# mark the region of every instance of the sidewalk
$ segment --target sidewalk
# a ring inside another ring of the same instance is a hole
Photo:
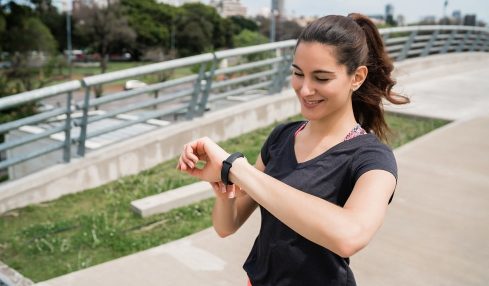
[[[489,74],[487,60],[479,63],[465,63],[442,69],[435,69],[430,73],[436,80],[419,80],[403,83],[400,78],[400,87],[410,91],[414,107],[404,107],[402,112],[425,116],[435,114],[439,117],[458,120],[395,150],[399,171],[399,182],[393,202],[390,206],[383,226],[366,249],[351,258],[351,265],[359,286],[397,285],[487,285],[489,262],[489,229],[486,222],[489,217],[489,101],[489,82],[479,75]],[[238,233],[227,239],[220,239],[211,228],[183,239],[86,269],[36,284],[41,286],[114,285],[196,285],[205,286],[246,285],[246,276],[241,268],[259,229],[259,213],[255,212]]]

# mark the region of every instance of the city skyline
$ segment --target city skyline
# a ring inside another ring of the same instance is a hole
[[[287,15],[300,16],[321,16],[331,14],[336,14],[345,15],[351,12],[358,12],[369,15],[384,14],[385,9],[385,5],[390,4],[394,5],[394,16],[401,14],[405,17],[407,23],[416,22],[427,16],[435,16],[440,19],[443,16],[445,0],[428,1],[422,0],[412,0],[408,1],[400,0],[376,1],[346,0],[318,1],[308,0],[285,0],[285,7]],[[446,11],[446,16],[451,16],[453,11],[460,10],[462,15],[473,14],[477,14],[477,20],[481,20],[489,24],[489,1],[485,0],[449,0]],[[257,14],[264,8],[270,7],[271,0],[240,0],[241,4],[247,7],[249,16]]]

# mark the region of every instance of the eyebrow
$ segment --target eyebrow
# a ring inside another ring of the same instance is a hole
[[[320,70],[314,70],[313,73],[323,73],[334,74],[334,72],[325,70],[318,69]],[[301,68],[300,69],[297,65],[293,64],[292,65],[293,67],[301,71],[302,71]]]

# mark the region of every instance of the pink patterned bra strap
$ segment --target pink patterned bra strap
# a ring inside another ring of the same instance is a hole
[[[360,124],[357,123],[353,129],[348,133],[344,140],[345,141],[346,141],[361,135],[367,134],[367,132],[362,128]],[[295,132],[294,137],[296,137],[298,133],[302,131],[308,122],[306,120]]]
[[[344,141],[346,141],[361,135],[367,134],[367,132],[362,128],[360,124],[357,123],[355,127],[351,130],[345,138]]]

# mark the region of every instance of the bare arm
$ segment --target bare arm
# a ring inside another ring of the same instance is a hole
[[[295,189],[253,168],[243,159],[237,159],[231,168],[230,179],[245,189],[248,195],[284,223],[304,237],[330,250],[343,257],[349,257],[367,245],[383,221],[387,207],[387,202],[394,190],[396,181],[393,175],[386,171],[380,170],[368,171],[359,178],[348,200],[343,208],[322,199]]]
[[[233,198],[228,198],[224,196],[217,196],[212,215],[213,224],[214,228],[219,235],[219,236],[224,237],[228,236],[236,232],[240,228],[253,212],[258,205],[248,194],[244,192],[243,195]],[[258,171],[263,172],[265,167],[259,154],[255,164],[255,167]],[[239,188],[239,185],[234,187]]]

